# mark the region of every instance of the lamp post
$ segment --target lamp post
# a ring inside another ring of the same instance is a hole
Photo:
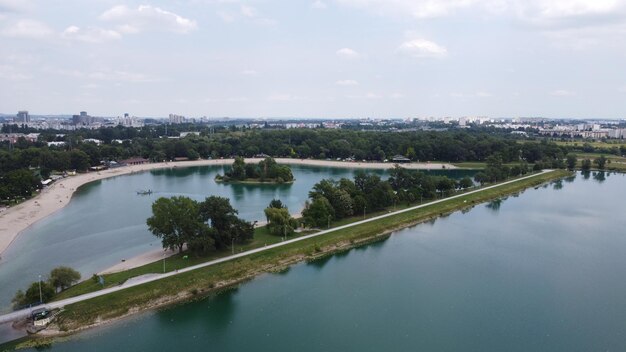
[[[163,259],[163,273],[165,273],[165,256]]]
[[[40,303],[43,303],[42,296],[41,280],[41,275],[39,275],[39,289]]]
[[[330,223],[331,215],[328,215],[327,219],[328,221],[327,228],[330,228]]]
[[[363,218],[365,218],[366,212],[366,205],[364,205],[363,210]]]
[[[235,251],[234,253],[234,239],[236,238],[232,237],[231,240],[231,245],[232,253],[234,256]]]

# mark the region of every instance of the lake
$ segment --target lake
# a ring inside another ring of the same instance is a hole
[[[586,176],[582,174],[509,197],[394,233],[388,240],[308,263],[299,264],[280,274],[265,274],[236,288],[197,301],[143,314],[108,326],[84,332],[51,347],[51,351],[165,351],[174,350],[197,351],[416,351],[626,351],[626,255],[626,175],[597,173]]]
[[[210,166],[164,169],[106,179],[87,184],[77,190],[69,205],[53,215],[35,224],[23,232],[5,252],[0,261],[0,311],[10,311],[10,301],[18,289],[24,289],[32,282],[37,281],[40,274],[45,278],[52,268],[62,265],[77,269],[86,278],[121,261],[160,247],[162,243],[147,230],[146,220],[151,214],[151,205],[158,197],[187,196],[199,201],[212,194],[229,198],[241,217],[249,221],[266,220],[263,211],[273,198],[280,199],[293,214],[301,211],[313,185],[325,178],[353,177],[357,170],[340,168],[301,166],[293,165],[292,170],[296,181],[290,185],[217,184],[214,180],[216,173],[224,174],[224,166]],[[459,178],[476,173],[470,170],[433,170],[431,174],[445,174],[451,177]],[[150,189],[155,192],[149,196],[138,196],[136,191]],[[386,170],[364,170],[386,177]]]

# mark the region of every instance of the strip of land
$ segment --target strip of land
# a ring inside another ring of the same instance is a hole
[[[247,272],[237,265],[243,259],[247,269],[252,262],[256,273],[266,270],[270,260],[284,265],[293,261],[290,256],[302,260],[305,256],[301,253],[304,247],[310,245],[311,241],[322,237],[327,239],[348,240],[350,245],[374,237],[381,232],[386,233],[395,229],[415,223],[415,221],[424,220],[423,216],[436,216],[504,194],[521,190],[536,183],[564,176],[568,172],[547,170],[542,172],[426,203],[351,223],[297,238],[209,261],[177,270],[161,274],[152,274],[141,277],[136,277],[120,285],[45,304],[50,309],[59,308],[79,303],[84,304],[97,297],[105,298],[107,304],[96,304],[98,310],[109,309],[109,314],[126,315],[136,299],[146,304],[145,298],[140,292],[149,295],[158,294],[159,289],[155,289],[150,284],[162,280],[159,285],[160,290],[171,284],[174,291],[180,293],[194,284],[207,284],[199,280],[218,280],[220,277],[212,277],[199,269],[216,267],[224,274],[236,277]],[[27,316],[32,309],[25,309],[0,316],[0,323],[11,321]],[[131,298],[110,297],[106,296],[126,289]],[[225,268],[219,264],[233,261],[233,265]],[[263,262],[253,263],[254,258],[263,258]],[[279,248],[283,254],[272,256]],[[191,275],[196,271],[201,271],[203,275]],[[144,288],[135,287],[143,284],[149,284]],[[122,306],[121,310],[116,310],[115,306]],[[425,209],[422,214],[416,210]],[[323,236],[332,233],[334,236]],[[316,249],[318,244],[313,242]],[[180,277],[183,281],[175,280]],[[84,311],[78,315],[85,315]],[[211,281],[211,286],[216,283]],[[345,238],[340,237],[343,233]]]
[[[176,255],[178,252],[171,250],[166,250],[161,248],[149,251],[130,258],[105,269],[99,272],[99,275],[110,274],[125,271],[146,265]],[[266,220],[256,222],[256,228],[268,225]],[[298,212],[290,215],[295,218],[301,218],[302,216],[301,212]]]
[[[232,164],[235,159],[216,159],[214,160],[207,160],[155,163],[128,166],[72,176],[59,180],[43,190],[39,195],[20,204],[0,212],[0,259],[4,252],[23,230],[63,208],[69,203],[74,192],[82,185],[99,180],[113,177],[164,168],[179,168],[195,166],[228,165]],[[298,159],[277,158],[276,161],[280,164],[305,165],[324,167],[356,168],[369,169],[385,169],[394,167],[394,163],[364,162],[349,162],[322,160]],[[455,169],[454,165],[443,163],[408,163],[401,166],[410,169]],[[247,159],[244,161],[254,163],[263,159]]]

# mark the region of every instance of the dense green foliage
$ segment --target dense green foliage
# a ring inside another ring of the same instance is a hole
[[[330,179],[325,179],[315,184],[309,195],[310,200],[306,204],[302,215],[306,225],[313,227],[326,227],[330,221],[382,210],[403,201],[408,204],[451,194],[457,189],[463,189],[473,186],[471,179],[466,178],[458,182],[445,176],[430,176],[420,172],[406,169],[396,165],[390,172],[389,180],[383,180],[377,175],[369,175],[361,171],[356,174],[353,180],[343,178],[338,181]]]
[[[236,157],[229,171],[226,172],[224,176],[218,175],[217,174],[216,179],[226,182],[233,181],[257,180],[261,182],[278,182],[276,183],[292,182],[294,179],[291,169],[288,165],[279,165],[273,158],[268,157],[256,164],[252,163],[248,163],[246,164],[243,157]]]
[[[37,281],[30,284],[26,291],[18,290],[12,300],[13,308],[15,309],[36,304],[48,302],[57,294],[58,289],[65,290],[81,279],[80,273],[73,269],[65,266],[61,266],[54,269],[50,272],[48,280]]]
[[[295,230],[298,226],[298,221],[293,218],[290,214],[288,209],[284,207],[279,208],[270,206],[264,210],[265,215],[268,220],[267,228],[271,234],[281,236],[287,236],[293,234]]]
[[[26,169],[17,169],[15,170],[11,170],[4,174],[0,174],[0,200],[9,202],[8,201],[15,198],[28,198],[32,195],[34,191],[41,188],[41,180],[33,171]]]
[[[136,128],[115,127],[91,130],[83,129],[71,132],[50,130],[38,131],[15,125],[2,127],[3,132],[41,132],[38,142],[30,142],[23,138],[11,145],[7,142],[0,143],[0,200],[27,197],[39,186],[39,177],[46,178],[53,172],[62,172],[68,170],[86,171],[90,166],[100,165],[102,161],[118,161],[134,157],[143,157],[155,162],[186,158],[193,160],[200,158],[228,158],[236,156],[251,157],[262,153],[275,157],[330,159],[345,159],[382,161],[401,154],[413,161],[485,162],[489,156],[498,154],[504,164],[523,162],[536,165],[536,169],[565,167],[565,158],[568,153],[600,153],[608,155],[626,155],[626,145],[614,146],[595,146],[582,140],[580,144],[561,145],[544,139],[539,141],[525,140],[499,131],[477,128],[465,130],[396,132],[386,131],[360,131],[349,129],[252,129],[216,126],[185,124],[172,126],[159,125]],[[283,166],[273,171],[271,165],[254,165],[245,165],[237,170],[232,170],[235,178],[255,178],[282,179],[287,183],[293,176]],[[10,184],[11,171],[35,169],[33,181],[20,176],[20,185]],[[199,136],[191,134],[184,138],[163,138],[178,136],[181,131],[199,131]],[[46,142],[66,142],[60,146],[48,146]],[[92,138],[102,141],[101,146],[85,140]]]
[[[483,184],[485,183],[502,181],[510,177],[514,177],[527,174],[529,170],[528,164],[524,161],[523,161],[517,165],[509,166],[503,164],[501,155],[497,154],[489,157],[487,160],[486,167],[483,171],[476,174],[474,178],[476,182]],[[540,170],[544,168],[537,163],[535,166],[535,170]],[[555,167],[559,169],[563,167]]]
[[[234,243],[244,243],[252,239],[254,228],[252,224],[237,217],[237,211],[231,206],[230,201],[226,198],[214,196],[207,197],[204,202],[198,202],[186,197],[181,196],[168,198],[161,197],[152,204],[153,215],[147,219],[148,228],[154,235],[162,239],[163,247],[181,252],[185,244],[191,252],[200,255],[204,255],[216,249],[223,249]]]
[[[213,239],[208,233],[209,228],[202,219],[200,215],[198,202],[186,197],[180,196],[168,198],[161,197],[154,202],[152,206],[153,215],[147,219],[147,224],[150,231],[156,236],[162,240],[163,247],[168,249],[182,251],[184,244],[194,244],[207,243],[210,248],[213,244]]]
[[[56,268],[51,271],[49,281],[52,286],[57,290],[64,290],[68,288],[72,285],[80,280],[81,274],[77,271],[69,267],[61,266]]]

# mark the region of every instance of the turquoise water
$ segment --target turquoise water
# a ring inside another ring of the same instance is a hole
[[[281,199],[289,208],[292,213],[300,212],[312,186],[324,178],[352,177],[357,170],[350,169],[297,166],[291,167],[296,181],[291,185],[267,185],[219,184],[213,181],[217,173],[225,173],[222,166],[194,167],[165,169],[111,178],[91,183],[79,188],[68,206],[24,231],[3,255],[0,261],[0,311],[10,310],[10,300],[18,289],[24,289],[30,283],[38,280],[38,274],[46,276],[52,268],[62,265],[73,267],[81,272],[84,277],[88,277],[125,259],[161,247],[160,241],[149,232],[145,223],[151,212],[151,204],[159,197],[182,195],[201,200],[210,195],[217,195],[229,198],[241,217],[251,221],[265,219],[263,210],[273,198]],[[444,174],[459,178],[474,173],[466,170],[435,170],[436,174]],[[136,190],[150,189],[155,192],[149,196],[138,196]],[[386,170],[365,170],[385,177]]]
[[[196,301],[145,314],[104,327],[85,332],[51,347],[51,351],[249,351],[626,351],[626,231],[626,202],[626,175],[614,174],[586,178],[581,175],[537,189],[530,189],[518,196],[483,205],[398,232],[385,241],[311,263],[296,265],[284,273],[263,275],[234,289]]]

